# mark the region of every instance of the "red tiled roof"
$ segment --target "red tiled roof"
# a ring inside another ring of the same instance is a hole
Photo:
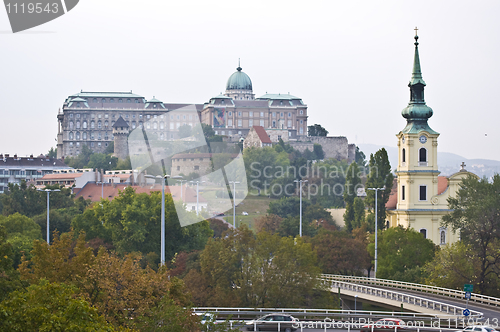
[[[448,187],[448,178],[444,176],[438,176],[438,195],[443,193],[444,192],[445,192]]]
[[[114,185],[105,183],[103,187],[101,184],[91,183],[89,182],[80,190],[76,193],[76,198],[81,197],[85,199],[89,199],[93,202],[100,201],[102,193],[104,198],[113,199],[119,195],[119,192],[123,190],[130,185],[124,184],[118,184]],[[182,199],[184,203],[192,203],[196,202],[196,191],[185,184],[182,189],[183,191]],[[161,191],[161,185],[158,184],[152,187],[150,186],[131,186],[137,194]],[[165,193],[171,193],[174,200],[180,200],[181,186],[165,186]],[[207,203],[206,199],[200,194],[199,201],[201,203]]]
[[[262,143],[272,143],[267,133],[263,127],[261,126],[253,126],[253,128],[257,134]]]

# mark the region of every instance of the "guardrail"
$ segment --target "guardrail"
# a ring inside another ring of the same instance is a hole
[[[341,281],[331,278],[326,275],[322,275],[321,279],[322,279],[324,283],[328,283],[332,287],[383,298],[413,305],[446,313],[447,315],[462,316],[463,310],[466,308],[440,302],[435,300],[424,298],[418,296],[406,294],[390,290],[373,287],[364,285],[356,284],[352,282]],[[483,313],[474,310],[470,310],[470,317],[482,317]]]
[[[388,287],[411,290],[456,298],[464,298],[465,292],[463,291],[427,285],[385,279],[381,279],[364,277],[360,277],[337,275],[324,274],[320,277],[330,280],[335,280],[361,284],[369,284]],[[500,298],[491,297],[475,293],[472,293],[469,301],[476,303],[483,304],[495,307],[500,307]]]

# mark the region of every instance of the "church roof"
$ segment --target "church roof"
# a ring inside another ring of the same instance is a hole
[[[226,90],[253,90],[252,87],[252,83],[250,78],[246,73],[242,72],[242,68],[241,67],[237,67],[237,71],[232,74],[229,78],[226,85]]]
[[[397,208],[397,202],[398,192],[397,179],[394,179],[393,186],[387,203],[386,204],[386,209],[389,210],[393,210]],[[444,176],[438,176],[438,195],[442,194],[443,193],[447,190],[448,186],[448,177]]]
[[[115,123],[114,122],[113,128],[120,127],[129,127],[129,126],[125,120],[120,116]]]

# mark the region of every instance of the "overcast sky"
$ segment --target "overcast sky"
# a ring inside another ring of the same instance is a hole
[[[235,71],[240,57],[243,71],[251,77],[256,96],[271,93],[289,93],[303,99],[309,110],[309,124],[320,123],[334,136],[346,136],[351,143],[368,143],[396,146],[396,134],[406,126],[400,110],[407,106],[414,48],[414,26],[419,28],[420,55],[428,105],[435,111],[428,123],[440,134],[438,151],[454,152],[468,158],[500,159],[499,103],[500,75],[500,1],[304,1],[244,1],[82,0],[75,8],[60,18],[24,32],[12,34],[5,10],[0,9],[1,70],[0,91],[0,152],[23,155],[45,153],[56,144],[58,110],[67,96],[81,91],[132,91],[149,99],[154,96],[164,102],[203,103],[224,90],[227,79]]]

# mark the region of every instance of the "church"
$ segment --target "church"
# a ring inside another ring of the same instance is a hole
[[[386,205],[388,215],[389,227],[402,226],[406,228],[410,227],[421,233],[437,245],[445,245],[459,240],[459,234],[441,225],[442,217],[452,211],[448,207],[447,198],[455,196],[463,179],[470,175],[476,176],[465,170],[465,166],[462,162],[462,169],[449,177],[439,176],[437,156],[438,139],[439,133],[433,130],[428,124],[428,120],[433,114],[433,110],[427,106],[424,97],[424,88],[427,84],[423,81],[418,48],[418,35],[415,35],[415,51],[412,77],[409,84],[410,92],[410,101],[407,107],[403,109],[402,115],[407,121],[406,127],[396,135],[398,142],[398,164],[396,173],[397,177],[389,199]]]

